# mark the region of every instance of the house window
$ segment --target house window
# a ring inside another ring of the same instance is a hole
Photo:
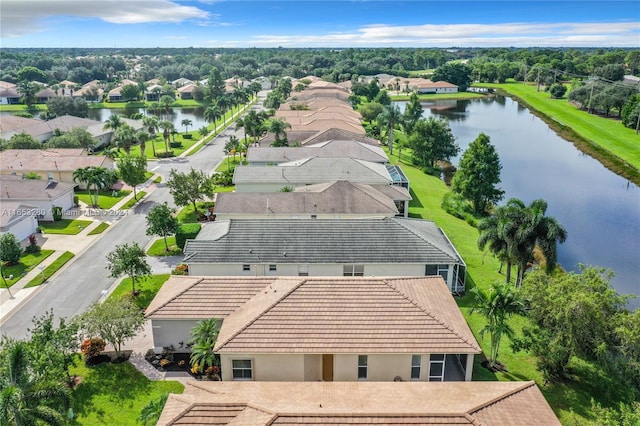
[[[343,265],[343,276],[364,276],[364,265],[358,265],[351,264],[347,265]]]
[[[445,365],[445,354],[431,354],[430,358],[429,371],[429,381],[444,381]]]
[[[368,356],[366,355],[358,355],[358,379],[361,380],[365,380],[367,379],[368,367]]]
[[[269,267],[269,271],[275,271],[277,270],[277,266],[274,264],[270,264]]]
[[[253,380],[252,371],[252,362],[249,358],[244,360],[232,360],[232,376],[233,380]]]
[[[242,266],[242,270],[245,271],[250,271],[251,268],[249,264],[243,264]]]
[[[449,265],[444,264],[440,264],[438,265],[426,265],[425,270],[425,276],[433,276],[438,275],[442,276],[446,283],[448,280]]]
[[[411,380],[418,380],[420,379],[421,367],[421,355],[412,355],[411,362]]]

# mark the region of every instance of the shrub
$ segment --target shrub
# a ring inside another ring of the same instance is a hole
[[[183,250],[187,239],[194,239],[200,231],[201,227],[200,223],[187,223],[181,225],[175,235],[176,241],[176,245],[182,250]]]
[[[188,275],[188,265],[184,264],[179,264],[173,269],[171,273],[174,275]]]
[[[54,206],[52,209],[52,213],[54,221],[60,221],[62,218],[62,207],[58,206]]]
[[[37,240],[36,235],[32,234],[28,237],[29,241],[29,245],[25,248],[25,253],[30,254],[39,253],[41,249],[40,246],[37,244]]]
[[[99,338],[90,338],[84,340],[81,345],[80,348],[85,358],[85,361],[98,356],[106,347],[106,343],[103,339]]]
[[[477,221],[482,218],[480,216],[476,216],[470,204],[459,195],[451,192],[444,194],[441,206],[446,212],[458,218],[465,220],[470,225],[477,228]]]
[[[158,152],[156,153],[156,157],[159,158],[170,158],[175,156],[174,152],[171,149],[170,151]]]
[[[9,265],[11,265],[19,263],[22,252],[22,247],[17,239],[14,234],[10,233],[5,233],[0,236],[0,261],[5,262]]]
[[[174,142],[170,142],[171,149],[172,148],[178,148],[182,147],[182,142],[178,141]]]
[[[183,139],[192,139],[192,134],[184,134],[183,137]]]
[[[214,173],[213,177],[213,181],[215,185],[222,186],[232,186],[233,182],[234,168],[225,171],[219,172]]]
[[[74,195],[73,200],[74,206],[78,206],[79,204],[79,197],[78,195]]]

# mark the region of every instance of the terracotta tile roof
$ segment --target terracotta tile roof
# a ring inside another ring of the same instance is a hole
[[[428,425],[477,425],[560,426],[559,422],[534,382],[275,382],[205,382],[187,381],[183,395],[170,394],[158,423],[159,426],[176,425],[225,424],[278,425],[337,425],[352,424],[409,425],[413,424]],[[488,417],[477,408],[484,407],[495,417]],[[523,404],[519,407],[512,404],[517,398]]]
[[[304,146],[313,145],[321,142],[325,142],[331,140],[353,140],[375,146],[380,146],[380,142],[372,138],[356,133],[334,127],[332,127],[307,138],[300,143]]]
[[[279,278],[227,317],[223,322],[214,351],[221,353],[455,353],[479,353],[480,349],[443,279],[439,277],[386,278],[340,277]]]
[[[340,181],[304,186],[295,188],[293,192],[267,193],[252,193],[246,192],[218,193],[214,213],[219,214],[230,214],[243,215],[252,214],[265,216],[266,215],[277,214],[289,216],[293,214],[363,214],[396,215],[398,211],[393,199],[378,190],[382,185],[377,185],[375,189],[369,185],[351,183],[346,181]]]
[[[361,120],[360,116],[352,112],[344,111],[332,111],[324,109],[326,110],[290,110],[278,111],[275,113],[275,117],[284,119],[288,123],[292,125],[300,125],[311,122],[314,120],[339,120],[351,123],[360,124]]]
[[[146,316],[151,319],[186,319],[225,318],[245,303],[261,290],[273,282],[276,278],[263,278],[203,277],[173,276],[165,283],[146,310]]]
[[[12,172],[21,173],[31,171],[73,171],[79,168],[90,166],[102,167],[113,169],[114,165],[114,161],[104,156],[87,155],[86,151],[75,149],[57,149],[53,150],[11,149],[0,152],[0,169],[4,173]]]

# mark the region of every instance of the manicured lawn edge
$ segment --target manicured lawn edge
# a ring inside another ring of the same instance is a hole
[[[146,195],[146,191],[138,191],[137,194],[137,200],[136,198],[132,198],[127,201],[123,206],[118,209],[120,210],[126,210],[132,207],[140,201],[141,201],[144,196]]]
[[[24,276],[48,257],[56,250],[43,250],[38,253],[32,254],[22,254],[19,265],[7,266],[3,266],[2,271],[3,274],[6,278],[6,284],[10,287],[18,281]],[[3,280],[0,284],[0,288],[5,288],[5,284]],[[7,278],[11,275],[15,277],[12,279]]]
[[[39,226],[44,234],[72,235],[76,235],[93,222],[88,220],[70,219],[60,219],[62,220],[51,222],[39,222]]]
[[[156,274],[143,279],[136,283],[136,290],[139,291],[139,295],[135,299],[135,303],[142,309],[146,309],[164,283],[169,279],[170,274]],[[117,298],[131,294],[132,287],[130,278],[124,278],[121,282],[107,298]]]
[[[98,208],[107,210],[111,208],[129,194],[132,191],[126,190],[119,190],[117,196],[112,196],[108,191],[104,191],[99,194],[98,201]],[[88,191],[84,190],[76,190],[75,193],[78,197],[78,199],[89,206],[92,206],[93,202],[93,196],[89,195]]]
[[[87,235],[96,235],[101,233],[109,227],[109,223],[105,222],[101,222],[97,227],[90,231]]]
[[[63,266],[76,255],[68,251],[65,251],[59,258],[55,260],[48,266],[43,270],[44,276],[44,281],[41,274],[31,280],[25,287],[26,288],[37,286],[43,283],[59,270]]]
[[[162,237],[155,240],[151,246],[147,251],[147,255],[160,257],[165,256],[174,256],[182,254],[182,250],[176,245],[176,241],[175,236],[168,236],[167,239],[167,243],[169,247],[169,252],[166,251],[164,240]]]

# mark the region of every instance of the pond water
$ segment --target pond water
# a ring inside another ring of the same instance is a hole
[[[146,110],[137,108],[123,109],[90,109],[87,118],[104,122],[113,114],[117,114],[125,117],[129,117],[135,113],[141,113],[144,115],[154,115],[158,117],[160,121],[169,121],[173,123],[176,129],[180,132],[184,132],[185,128],[181,123],[183,119],[188,119],[192,121],[192,125],[187,130],[194,131],[208,124],[203,117],[204,108],[199,107],[195,108],[174,108],[165,113],[151,113]]]
[[[640,295],[640,188],[605,168],[599,162],[575,148],[573,144],[561,138],[540,119],[511,99],[500,96],[475,100],[443,101],[422,104],[425,116],[446,117],[462,151],[482,132],[488,135],[499,154],[503,168],[501,174],[501,187],[505,192],[505,199],[518,198],[529,204],[532,200],[542,198],[548,202],[547,215],[555,217],[568,231],[568,240],[558,247],[559,262],[566,270],[576,270],[579,263],[606,267],[617,273],[611,283],[619,292]],[[640,297],[630,301],[630,307],[640,307]],[[403,112],[405,103],[397,103]],[[457,166],[459,156],[451,161]]]

